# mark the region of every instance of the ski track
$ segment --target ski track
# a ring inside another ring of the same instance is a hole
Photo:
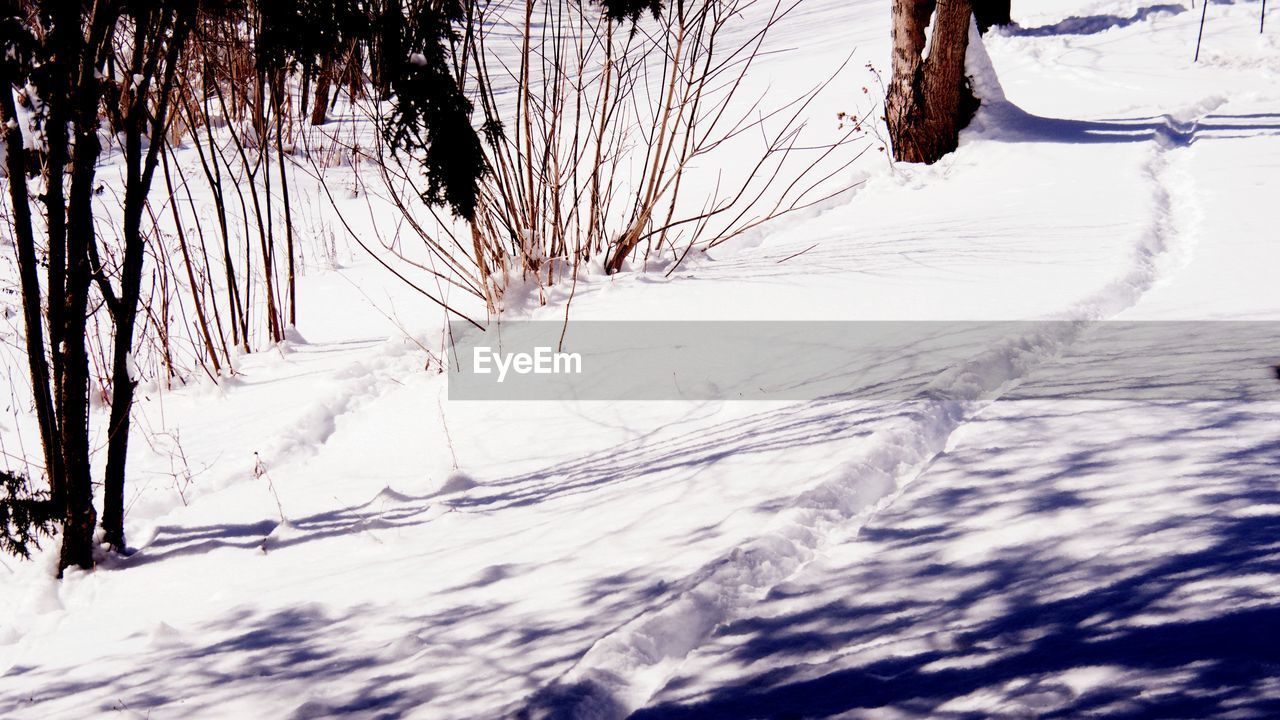
[[[773,519],[767,532],[708,564],[676,586],[686,588],[665,605],[641,615],[597,641],[566,674],[522,704],[513,714],[521,718],[593,720],[621,719],[643,706],[674,675],[683,660],[722,624],[810,563],[832,537],[853,537],[866,522],[889,504],[944,450],[951,435],[1033,369],[1057,357],[1092,323],[1107,319],[1135,305],[1150,288],[1174,275],[1189,260],[1200,219],[1193,182],[1185,167],[1199,122],[1227,101],[1217,95],[1164,118],[1151,143],[1151,155],[1144,169],[1153,187],[1151,224],[1134,249],[1130,270],[1029,333],[1009,337],[936,378],[905,418],[875,433],[871,447],[799,495]],[[996,86],[987,96],[993,116],[1020,111],[1008,104]]]
[[[304,407],[292,419],[265,436],[252,458],[241,458],[213,479],[187,489],[187,501],[233,487],[247,476],[263,471],[274,474],[280,469],[306,464],[321,454],[326,444],[337,431],[341,418],[359,413],[361,409],[402,384],[399,379],[421,368],[419,359],[406,348],[403,340],[394,337],[385,342],[373,342],[363,347],[342,351],[349,354],[350,362],[328,377],[331,381],[322,392],[312,394]],[[322,343],[314,345],[306,344],[290,347],[284,356],[305,359],[308,354],[331,352],[331,346]],[[278,375],[270,367],[254,369],[252,377],[263,373],[265,383],[290,382],[306,375],[307,371],[299,370],[297,374]],[[250,391],[253,381],[232,380],[230,395]],[[153,535],[137,549],[145,550],[147,544],[155,539]]]
[[[296,462],[316,455],[337,429],[337,422],[340,417],[351,414],[383,394],[396,383],[396,378],[405,376],[415,365],[412,358],[408,358],[402,353],[388,357],[386,345],[376,346],[377,353],[365,359],[354,361],[336,376],[342,380],[341,385],[328,396],[314,403],[308,411],[270,447],[270,456],[294,458]]]

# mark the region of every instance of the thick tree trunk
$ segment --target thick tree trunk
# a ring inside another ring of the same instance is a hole
[[[95,71],[104,60],[116,16],[110,7],[94,13],[87,29],[79,4],[54,4],[56,14],[50,48],[58,64],[55,92],[46,94],[50,114],[44,125],[51,156],[60,155],[61,159],[46,169],[47,205],[56,206],[59,223],[65,207],[65,226],[55,229],[52,214],[50,221],[49,335],[53,350],[53,401],[57,421],[64,487],[63,539],[59,569],[75,566],[91,569],[97,520],[90,470],[88,397],[90,378],[86,336],[90,290],[93,279],[92,253],[96,247],[93,201],[95,166],[100,154],[98,113],[103,93]],[[64,203],[61,179],[69,145],[62,118],[68,118],[75,134],[70,156],[70,181]]]
[[[1011,0],[972,0],[974,15],[981,33],[984,33],[992,27],[1012,24],[1011,13]]]
[[[92,186],[99,147],[96,131],[96,98],[88,112],[95,121],[85,122],[85,108],[81,108],[76,130],[76,140],[68,199],[68,219],[66,237],[66,286],[62,300],[63,314],[62,339],[56,353],[62,358],[63,380],[55,398],[60,424],[61,446],[66,485],[66,505],[60,568],[75,566],[88,569],[93,566],[93,538],[97,523],[90,472],[88,408],[89,370],[86,336],[88,301],[92,279],[89,258],[89,247],[95,240],[92,210]]]
[[[46,40],[51,61],[47,63],[44,91],[47,113],[43,126],[49,159],[44,169],[48,251],[48,331],[52,354],[51,385],[57,459],[51,477],[55,510],[61,514],[63,535],[59,571],[71,566],[93,567],[93,536],[96,526],[88,449],[88,356],[85,342],[89,288],[91,281],[87,243],[93,238],[92,183],[99,150],[97,135],[97,112],[101,94],[93,74],[96,63],[89,59],[94,40],[101,37],[102,28],[91,28],[87,44],[80,10],[76,4],[52,4],[53,28]],[[68,163],[71,167],[69,184],[63,183]],[[74,145],[67,131],[69,124],[74,130]],[[41,381],[38,371],[32,378],[33,385]]]
[[[51,63],[55,68],[51,84],[55,89],[49,94],[61,100],[48,103],[48,116],[44,124],[47,161],[44,170],[45,190],[41,198],[45,208],[48,249],[45,291],[48,298],[45,320],[47,326],[50,354],[50,388],[54,411],[53,428],[56,451],[55,474],[50,476],[52,501],[60,513],[65,511],[67,491],[67,472],[63,464],[58,397],[62,395],[62,384],[65,376],[64,354],[59,350],[64,343],[63,303],[53,299],[65,297],[66,273],[67,212],[64,172],[69,160],[70,141],[68,135],[70,81],[63,63]]]
[[[895,158],[899,161],[933,163],[957,147],[959,131],[967,124],[976,106],[964,72],[971,12],[970,0],[938,0],[936,4],[928,0],[895,0],[893,7],[894,52],[892,62],[892,76],[886,100],[886,120]],[[925,31],[936,6],[928,58],[924,57]]]

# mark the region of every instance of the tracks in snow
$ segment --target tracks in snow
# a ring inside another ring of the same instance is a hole
[[[598,640],[567,674],[538,693],[518,714],[528,718],[621,719],[645,704],[674,674],[682,661],[728,619],[811,562],[830,537],[856,532],[880,509],[886,506],[944,450],[951,434],[1036,367],[1055,358],[1091,324],[1134,306],[1146,291],[1184,265],[1190,255],[1199,218],[1192,179],[1184,167],[1199,121],[1225,102],[1215,97],[1162,120],[1145,168],[1154,188],[1151,226],[1140,239],[1128,270],[1082,301],[1027,333],[1006,339],[937,378],[905,416],[874,434],[868,449],[792,500],[764,533],[703,567],[680,585],[686,589],[664,605],[646,613]]]

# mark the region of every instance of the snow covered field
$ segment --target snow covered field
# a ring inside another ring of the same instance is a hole
[[[955,152],[933,167],[890,166],[874,149],[853,169],[867,179],[853,192],[663,274],[622,273],[577,284],[574,320],[1053,320],[961,360],[931,382],[950,393],[880,401],[838,396],[811,402],[451,402],[446,381],[425,350],[439,351],[439,315],[357,251],[301,279],[297,340],[245,358],[235,380],[146,395],[131,463],[130,556],[54,581],[52,552],[0,567],[0,718],[492,718],[514,716],[581,718],[990,717],[1277,717],[1280,706],[1280,389],[1274,332],[1241,368],[1204,368],[1242,375],[1235,398],[1060,399],[1008,391],[1053,382],[1064,365],[1102,362],[1112,346],[1104,321],[1279,321],[1280,34],[1258,34],[1259,2],[1211,3],[1200,62],[1192,64],[1200,8],[1119,0],[1049,0],[1012,6],[1018,24],[984,39],[1005,98],[983,77],[989,101]],[[863,101],[864,63],[888,67],[888,0],[805,0],[775,35],[761,69],[776,83],[853,58],[849,74],[813,112],[817,124]],[[555,320],[565,312],[555,303],[508,317]],[[4,442],[14,442],[24,423],[5,418]]]

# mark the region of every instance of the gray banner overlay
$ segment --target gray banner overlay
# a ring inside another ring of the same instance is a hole
[[[728,322],[519,321],[495,323],[482,331],[466,323],[451,323],[449,394],[450,400],[720,400],[787,401],[840,397],[874,400],[903,400],[928,396],[969,400],[968,387],[1001,382],[1001,397],[1170,401],[1279,400],[1280,322],[1238,321],[1122,322],[1017,321],[1013,322],[875,321],[853,322]]]

